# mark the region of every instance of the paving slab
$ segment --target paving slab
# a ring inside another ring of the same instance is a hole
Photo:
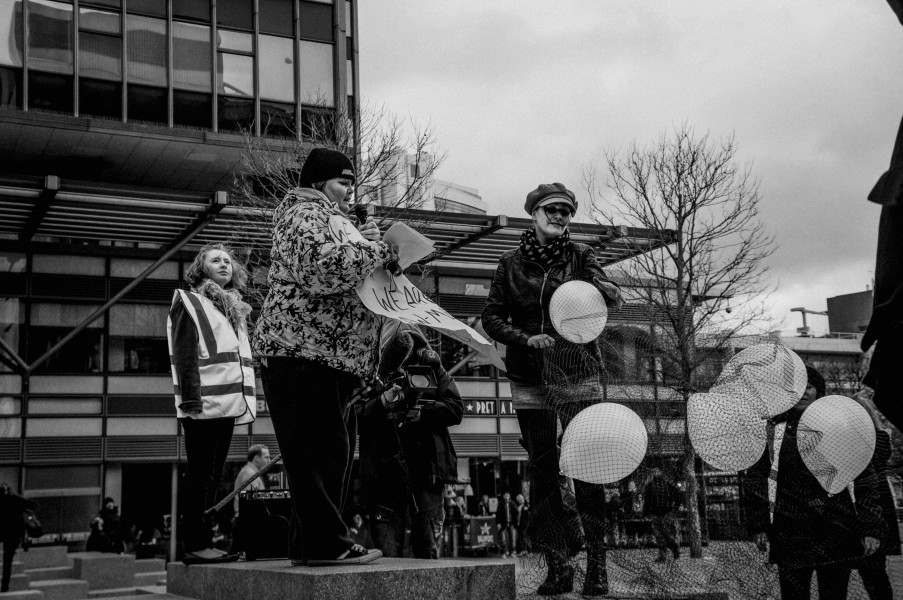
[[[93,552],[83,552],[81,553],[72,553],[70,557],[73,563],[73,577],[88,582],[89,589],[94,590],[134,587],[135,565],[134,555]]]

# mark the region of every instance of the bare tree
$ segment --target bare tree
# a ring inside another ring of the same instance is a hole
[[[764,306],[755,301],[765,290],[765,259],[775,250],[774,241],[758,217],[759,191],[749,165],[741,166],[736,163],[736,143],[732,136],[716,142],[707,135],[697,136],[692,128],[683,124],[645,148],[633,144],[625,151],[608,150],[605,154],[605,189],[597,189],[597,172],[591,165],[584,168],[584,185],[593,200],[593,216],[601,223],[626,223],[661,233],[662,248],[638,254],[635,258],[620,265],[630,302],[642,306],[653,322],[654,352],[663,387],[672,389],[673,397],[685,404],[690,395],[711,383],[706,366],[723,359],[731,337],[765,318]],[[682,462],[689,522],[691,557],[702,557],[701,530],[697,500],[696,456],[685,427]]]
[[[412,119],[406,122],[384,106],[363,106],[355,115],[324,106],[306,108],[298,121],[282,117],[270,121],[264,131],[279,131],[292,137],[256,136],[246,132],[241,167],[235,178],[232,194],[245,225],[234,229],[230,242],[248,253],[249,264],[255,272],[265,275],[270,247],[269,233],[272,223],[272,211],[289,191],[297,186],[300,170],[310,150],[318,146],[345,152],[356,164],[355,196],[358,202],[375,204],[389,208],[377,215],[378,222],[387,218],[396,218],[408,209],[433,208],[434,176],[446,156],[438,147],[436,133],[431,125],[420,126]]]

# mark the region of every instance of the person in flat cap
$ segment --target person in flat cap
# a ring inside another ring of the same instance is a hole
[[[368,563],[382,555],[378,550],[369,550],[355,543],[342,516],[356,440],[356,418],[349,404],[354,391],[375,375],[379,338],[379,318],[366,308],[354,290],[374,271],[395,258],[372,219],[356,228],[348,218],[355,179],[354,164],[342,152],[320,148],[311,150],[299,174],[299,187],[289,192],[275,210],[271,264],[268,276],[269,290],[256,325],[252,348],[260,359],[265,394],[292,494],[293,510],[289,556],[293,565],[339,565]]]
[[[603,398],[600,380],[602,369],[601,351],[596,340],[584,345],[574,344],[561,337],[552,326],[549,314],[549,304],[553,294],[565,282],[579,280],[591,283],[599,289],[610,306],[620,307],[621,295],[619,287],[607,278],[590,246],[570,241],[568,227],[578,207],[575,194],[562,183],[542,184],[527,194],[524,207],[534,223],[522,235],[518,248],[505,252],[501,257],[482,314],[482,325],[489,336],[507,347],[506,366],[520,428],[529,457],[528,468],[531,476],[530,501],[534,517],[526,535],[533,548],[543,553],[548,567],[547,577],[536,592],[543,596],[572,591],[575,569],[568,561],[580,544],[580,530],[585,531],[588,560],[583,595],[602,595],[608,592],[604,536],[605,495],[603,486],[575,481],[579,522],[563,503],[559,479],[558,420],[564,428],[579,411]]]
[[[807,387],[797,404],[787,411],[770,419],[767,425],[767,447],[759,461],[741,475],[744,493],[741,501],[746,513],[748,530],[759,550],[768,553],[768,562],[776,564],[782,600],[809,600],[813,571],[816,575],[819,598],[823,600],[846,599],[851,569],[858,560],[876,553],[887,536],[879,499],[878,480],[873,466],[869,465],[854,481],[854,489],[828,494],[803,461],[797,443],[800,420],[805,410],[826,393],[825,379],[813,366],[807,366]]]

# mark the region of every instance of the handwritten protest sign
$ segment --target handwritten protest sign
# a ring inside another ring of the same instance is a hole
[[[396,319],[403,322],[432,328],[476,350],[486,357],[493,364],[504,371],[505,366],[495,347],[475,330],[455,318],[442,308],[430,300],[412,283],[404,276],[394,277],[384,269],[378,269],[355,290],[366,307],[374,313]]]

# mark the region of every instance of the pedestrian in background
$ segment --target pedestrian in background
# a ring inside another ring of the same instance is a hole
[[[496,512],[496,521],[500,534],[503,550],[503,557],[513,556],[516,554],[518,515],[517,507],[511,497],[510,493],[506,491],[503,495],[498,504]]]
[[[18,547],[24,538],[25,532],[23,513],[26,509],[34,509],[36,505],[33,501],[24,498],[14,493],[9,485],[5,482],[0,485],[0,539],[3,545],[3,556],[2,579],[0,579],[0,593],[9,591],[13,558]]]
[[[512,390],[512,398],[529,460],[531,504],[535,514],[532,528],[528,533],[533,549],[542,551],[548,567],[547,577],[537,590],[538,595],[560,594],[572,591],[575,570],[567,561],[585,529],[587,539],[587,575],[584,581],[583,595],[598,596],[608,593],[604,535],[605,499],[603,486],[575,481],[578,519],[571,518],[563,502],[559,478],[558,424],[565,428],[577,413],[603,397],[600,380],[602,369],[601,352],[596,341],[584,345],[574,344],[560,337],[551,324],[549,304],[554,292],[565,282],[579,280],[594,284],[609,305],[620,306],[620,289],[605,276],[590,245],[571,242],[568,227],[577,209],[576,196],[561,183],[541,184],[527,195],[524,207],[532,220],[532,226],[523,233],[518,248],[504,253],[501,257],[481,316],[482,326],[492,339],[506,345],[506,367]],[[575,358],[573,363],[560,368],[547,360],[553,348]]]
[[[643,496],[643,515],[651,520],[651,526],[658,550],[657,562],[667,562],[669,550],[676,561],[680,556],[678,536],[678,518],[677,511],[682,502],[682,495],[680,490],[671,478],[658,468],[654,468],[651,472],[651,477],[645,488]]]
[[[267,488],[263,476],[252,480],[262,468],[270,462],[270,453],[268,448],[261,444],[254,444],[248,450],[246,463],[237,474],[232,491],[245,489],[250,490],[263,490]],[[238,495],[236,495],[233,505],[234,512],[231,525],[233,536],[231,548],[232,553],[244,551],[242,537],[245,524],[240,521],[239,510],[240,504]]]
[[[354,542],[341,515],[348,491],[357,430],[355,414],[350,405],[355,390],[374,379],[378,351],[380,318],[365,307],[355,290],[373,271],[396,259],[371,218],[355,227],[348,217],[356,174],[350,159],[339,151],[317,148],[310,152],[298,176],[299,187],[289,192],[275,210],[268,293],[256,325],[253,348],[260,359],[263,384],[292,497],[293,512],[290,537],[289,558],[293,565],[363,564],[382,556]]]
[[[183,508],[183,525],[179,534],[185,550],[183,560],[186,564],[232,561],[238,558],[213,546],[213,526],[205,515],[205,510],[214,504],[235,427],[254,421],[256,413],[256,385],[246,323],[251,308],[240,295],[248,279],[248,273],[231,250],[221,244],[212,244],[201,249],[185,273],[190,290],[176,290],[168,318],[167,331],[175,390],[176,414],[183,430],[187,462]]]

